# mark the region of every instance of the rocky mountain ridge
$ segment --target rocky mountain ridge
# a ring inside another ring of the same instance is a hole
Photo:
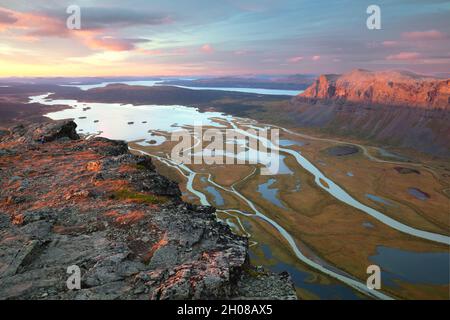
[[[322,75],[306,91],[292,99],[287,112],[292,122],[299,128],[310,128],[325,134],[346,138],[350,137],[383,147],[397,147],[410,149],[435,156],[450,158],[450,90],[449,79],[437,79],[402,71],[388,71],[372,72],[365,70],[355,70],[347,74],[341,75]]]
[[[440,79],[419,75],[405,71],[381,71],[375,72],[358,69],[342,75],[322,75],[308,88],[298,97],[313,99],[340,100],[344,102],[350,102],[367,104],[390,105],[414,107],[429,109],[445,109],[450,110],[450,79]]]

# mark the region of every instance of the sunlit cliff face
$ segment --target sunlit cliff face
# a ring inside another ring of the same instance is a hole
[[[0,5],[0,76],[60,76],[95,75],[199,75],[290,73],[338,73],[356,68],[380,69],[399,68],[425,73],[441,73],[450,71],[450,44],[448,31],[448,18],[450,11],[450,2],[440,1],[391,2],[379,0],[381,30],[368,30],[366,23],[368,17],[366,4],[353,1],[302,1],[294,0],[274,1],[270,0],[190,1],[135,0],[125,1],[58,1],[38,0],[31,2],[4,0]],[[71,4],[80,8],[80,29],[67,28],[67,21],[73,12],[66,10]]]

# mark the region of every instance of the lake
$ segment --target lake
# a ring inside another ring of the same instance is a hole
[[[245,88],[223,87],[194,87],[188,86],[168,85],[170,86],[194,90],[208,90],[225,91],[247,93],[259,94],[264,95],[274,95],[295,96],[303,92],[305,90],[287,90],[275,89],[253,88]],[[61,86],[77,87],[83,90],[87,90],[104,87],[111,84],[123,84],[133,86],[148,86],[150,87],[155,86],[162,85],[166,86],[167,84],[162,83],[161,80],[150,80],[146,81],[121,81],[103,82],[96,84],[88,84],[84,85],[80,84],[64,85]]]

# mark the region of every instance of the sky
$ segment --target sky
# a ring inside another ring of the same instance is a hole
[[[428,74],[450,73],[450,1],[436,0],[314,0],[97,0],[36,0],[30,1],[0,0],[0,77],[13,76],[119,76],[210,75],[299,74],[342,73],[357,68],[373,70],[402,69]],[[368,5],[377,4],[381,11],[381,30],[369,30],[366,25]],[[81,14],[81,29],[67,29],[66,21],[70,15],[66,11],[71,4],[79,6]]]

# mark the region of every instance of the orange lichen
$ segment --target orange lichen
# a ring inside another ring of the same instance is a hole
[[[106,216],[109,217],[117,217],[121,214],[116,210],[112,210],[110,211],[109,211],[103,214]]]
[[[144,216],[144,212],[143,211],[139,211],[135,210],[137,211],[131,211],[125,214],[121,215],[115,219],[115,222],[122,225],[128,225],[133,224],[141,220]]]
[[[123,164],[122,166],[121,164],[117,171],[120,173],[124,173],[132,171],[133,171],[137,170],[132,166],[128,164]]]
[[[143,261],[146,263],[148,263],[151,259],[156,251],[160,248],[168,244],[167,235],[167,233],[165,233],[161,239],[151,247],[151,248],[143,257]]]
[[[100,171],[101,167],[101,163],[98,161],[89,161],[86,166],[86,170],[96,172]]]
[[[19,225],[23,224],[24,220],[24,218],[23,214],[18,214],[14,216],[13,215],[12,223],[15,225]]]
[[[80,226],[72,226],[68,227],[64,226],[54,226],[53,228],[53,232],[56,233],[64,235],[67,235],[75,233],[81,233],[85,231],[86,230],[86,226],[82,225]]]
[[[105,207],[121,204],[132,207],[136,204],[145,205],[145,210],[156,209],[161,203],[165,203],[169,199],[148,193],[135,192],[129,179],[105,179],[98,174],[102,169],[102,160],[105,156],[98,152],[98,148],[112,146],[110,141],[90,141],[80,140],[76,141],[54,142],[37,145],[20,153],[5,154],[0,159],[0,164],[4,173],[8,179],[2,178],[0,182],[0,188],[2,195],[0,202],[0,210],[16,218],[16,223],[22,223],[20,214],[26,211],[30,211],[66,207],[76,207],[79,214],[88,214],[99,209],[101,213]],[[125,225],[138,221],[143,218],[143,213],[128,213],[123,215],[127,210],[106,213],[116,224]],[[132,164],[120,164],[110,172],[124,171],[126,177],[141,169],[140,165]],[[7,147],[20,146],[24,143],[18,140],[13,144],[0,142],[0,146]],[[55,227],[57,233],[78,232],[60,227]],[[23,180],[29,181],[27,185],[22,188]],[[21,179],[9,179],[14,176]]]

